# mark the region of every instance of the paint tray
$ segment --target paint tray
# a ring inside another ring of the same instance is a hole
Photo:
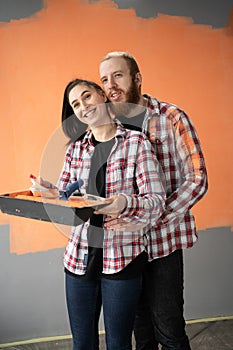
[[[85,196],[71,196],[68,200],[64,200],[40,197],[33,196],[33,193],[29,190],[21,191],[0,195],[0,209],[2,213],[22,217],[38,220],[57,223],[72,226],[76,226],[87,221],[95,209],[105,206],[111,202],[109,199],[86,194]]]

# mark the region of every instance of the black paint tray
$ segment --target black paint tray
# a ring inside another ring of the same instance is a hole
[[[32,192],[28,190],[0,195],[0,210],[6,214],[38,220],[57,223],[72,226],[76,226],[87,221],[92,214],[95,208],[100,207],[109,203],[108,200],[105,204],[103,203],[107,200],[104,198],[86,195],[85,197],[75,196],[71,196],[69,200],[63,200],[37,197],[33,196]]]

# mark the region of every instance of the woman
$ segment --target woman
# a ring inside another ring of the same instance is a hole
[[[163,213],[165,196],[159,176],[159,165],[151,149],[150,143],[142,133],[125,129],[120,123],[110,117],[107,107],[105,94],[97,84],[84,80],[76,79],[68,84],[64,93],[62,116],[63,130],[69,138],[69,145],[67,150],[63,167],[58,184],[60,191],[69,184],[81,178],[84,183],[80,191],[99,196],[112,198],[112,202],[103,209],[96,211],[86,223],[73,228],[64,255],[64,261],[66,281],[66,296],[74,350],[98,350],[98,321],[102,304],[106,335],[107,350],[127,350],[132,349],[131,341],[136,309],[141,291],[141,272],[147,261],[147,255],[145,246],[146,234],[146,229],[142,227],[153,223]],[[134,231],[125,230],[124,232],[113,230],[108,224],[104,224],[105,217],[103,212],[113,217],[121,217],[127,219],[130,225],[134,227]]]

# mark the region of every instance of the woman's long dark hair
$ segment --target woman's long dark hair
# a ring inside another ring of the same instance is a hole
[[[68,83],[68,84],[65,89],[63,98],[62,115],[62,128],[64,133],[69,139],[68,144],[74,142],[83,138],[85,134],[87,129],[87,125],[81,122],[74,113],[72,107],[70,106],[69,99],[69,94],[72,89],[77,85],[81,84],[93,87],[94,88],[98,91],[99,91],[103,92],[102,88],[97,84],[94,82],[86,80],[79,79],[75,79]]]

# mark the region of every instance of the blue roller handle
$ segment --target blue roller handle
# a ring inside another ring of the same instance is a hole
[[[60,191],[61,196],[60,199],[61,200],[67,200],[71,195],[73,193],[81,187],[84,183],[82,179],[78,179],[78,180],[66,186],[65,190],[64,191]]]

